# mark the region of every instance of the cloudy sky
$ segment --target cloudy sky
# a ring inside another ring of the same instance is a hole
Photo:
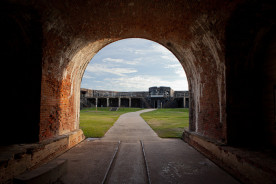
[[[102,90],[125,91],[147,91],[149,87],[156,86],[168,86],[175,90],[188,90],[188,86],[186,76],[184,71],[178,60],[176,58],[171,52],[161,45],[151,41],[143,39],[125,39],[110,44],[105,47],[94,56],[87,67],[82,80],[81,87],[84,88]]]

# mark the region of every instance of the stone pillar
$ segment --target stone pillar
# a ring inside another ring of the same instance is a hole
[[[157,108],[160,108],[160,100],[157,100]]]
[[[183,101],[183,106],[185,109],[186,105],[186,98],[184,96]]]
[[[131,107],[131,98],[129,98],[129,107]]]
[[[118,107],[122,106],[121,105],[121,98],[119,96],[118,101]]]
[[[107,98],[107,107],[109,107],[109,98]]]

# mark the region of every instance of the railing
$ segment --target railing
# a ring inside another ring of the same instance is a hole
[[[175,93],[174,96],[175,98],[179,98],[184,97],[182,98],[186,97],[189,97],[189,93]]]
[[[86,98],[134,98],[132,97],[136,98],[134,97],[139,98],[146,98],[150,96],[146,95],[95,95],[93,96],[83,96]]]
[[[165,95],[161,95],[163,94],[159,95],[151,95],[149,96],[155,98],[158,97],[165,97]]]

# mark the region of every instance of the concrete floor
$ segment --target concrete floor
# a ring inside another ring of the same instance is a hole
[[[141,111],[128,113],[121,116],[110,130],[106,134],[102,139],[87,139],[58,158],[56,159],[68,159],[68,165],[67,173],[60,178],[58,183],[72,184],[83,183],[161,183],[187,183],[192,184],[205,183],[223,183],[225,184],[240,183],[232,177],[183,141],[179,139],[161,139],[155,133],[140,116],[140,113],[151,110],[143,110]]]

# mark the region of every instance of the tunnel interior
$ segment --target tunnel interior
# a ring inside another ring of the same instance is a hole
[[[254,2],[238,6],[227,23],[225,36],[226,79],[226,89],[227,93],[226,100],[227,128],[227,138],[221,138],[233,145],[266,144],[275,146],[275,102],[274,98],[275,94],[275,58],[273,58],[275,51],[275,22],[273,14],[275,7],[267,3]],[[4,33],[2,48],[2,55],[8,68],[12,68],[13,73],[8,78],[13,80],[6,80],[6,96],[11,96],[6,109],[13,109],[18,106],[19,110],[8,111],[8,115],[13,117],[12,123],[4,123],[5,129],[13,130],[12,136],[7,139],[1,138],[1,144],[25,143],[36,142],[40,140],[41,128],[41,119],[47,116],[51,131],[58,128],[63,125],[60,117],[62,105],[41,107],[41,102],[43,98],[41,90],[46,94],[50,95],[56,91],[53,90],[41,89],[42,84],[43,50],[42,52],[43,30],[40,15],[35,10],[23,5],[15,5],[7,3],[1,3],[5,10],[1,11],[1,21],[4,26]],[[191,95],[190,103],[191,109],[191,123],[190,130],[199,132],[210,125],[204,125],[200,126],[195,119],[198,119],[198,102],[195,103],[196,96],[193,82],[194,78],[188,70],[188,77],[190,77]],[[40,111],[45,108],[51,108],[51,113],[46,115]],[[170,42],[168,47],[178,56],[177,51]],[[110,105],[115,107],[118,102],[114,99],[110,99]],[[58,81],[54,82],[48,81],[48,86],[60,85]],[[141,103],[138,99],[134,99],[132,103],[134,107]],[[99,106],[106,106],[106,102],[99,100]],[[51,79],[56,74],[49,74]],[[64,89],[57,88],[57,92]],[[216,124],[217,128],[223,125]],[[187,70],[192,69],[188,65]],[[210,109],[211,105],[205,105]],[[127,104],[123,98],[123,103]],[[205,107],[203,103],[200,107]],[[14,112],[18,115],[13,116]],[[180,58],[180,62],[184,64]],[[19,127],[14,129],[11,127]],[[210,136],[207,132],[206,136]]]
[[[2,74],[4,97],[4,113],[8,119],[3,121],[1,129],[8,134],[1,133],[0,141],[1,146],[11,146],[18,144],[49,142],[60,136],[65,137],[79,130],[80,86],[82,76],[87,65],[93,56],[106,45],[121,39],[130,38],[143,38],[155,41],[169,49],[177,58],[185,70],[189,82],[190,96],[189,101],[190,115],[188,132],[198,140],[207,140],[208,144],[247,148],[248,147],[271,148],[275,151],[276,141],[276,109],[275,93],[276,79],[275,44],[276,40],[275,27],[275,5],[270,2],[233,0],[235,1],[163,1],[157,4],[143,0],[132,3],[116,3],[112,1],[84,1],[74,4],[70,1],[63,2],[55,1],[41,1],[37,2],[4,0],[1,4],[1,13],[2,36],[1,53],[3,66]],[[198,148],[203,153],[212,146],[205,148],[198,146],[197,142],[188,142],[193,146]],[[65,145],[61,148],[53,149],[54,152],[65,151],[71,147]],[[141,103],[140,99],[133,99],[131,103],[133,107]],[[42,158],[34,164],[46,162]],[[83,139],[76,139],[74,145]],[[24,153],[30,154],[33,148]],[[214,156],[212,149],[208,154]],[[15,171],[20,168],[13,165]],[[44,144],[39,149],[45,148]],[[152,13],[149,17],[148,12]]]
[[[226,99],[227,129],[223,123],[223,119],[218,120],[223,124],[215,124],[216,133],[210,130],[210,135],[206,132],[205,136],[215,139],[226,133],[228,135],[220,139],[232,145],[262,145],[275,146],[275,58],[273,58],[275,50],[275,22],[273,14],[275,7],[267,3],[262,3],[257,1],[252,3],[242,4],[233,11],[231,18],[227,21],[225,34],[226,82]],[[2,57],[8,68],[12,68],[13,72],[6,81],[6,85],[5,96],[11,96],[7,104],[6,109],[13,109],[18,106],[19,110],[8,110],[7,113],[12,119],[12,123],[4,123],[5,129],[12,130],[12,135],[7,139],[2,138],[0,143],[4,145],[16,143],[28,143],[40,141],[41,134],[48,134],[41,129],[41,120],[47,116],[48,128],[54,132],[49,134],[50,137],[61,131],[55,131],[62,126],[61,113],[62,105],[55,105],[51,107],[51,103],[45,106],[41,106],[41,101],[50,99],[41,93],[49,95],[58,91],[60,97],[65,95],[59,91],[64,90],[61,86],[55,90],[48,90],[41,87],[43,82],[42,77],[43,70],[42,67],[51,69],[51,65],[43,66],[43,38],[43,34],[42,21],[38,12],[26,5],[16,5],[6,2],[1,4],[4,9],[1,13],[1,21],[4,26],[4,33],[2,48]],[[204,129],[208,130],[211,125],[204,124],[200,125],[201,121],[198,111],[199,103],[195,101],[198,97],[196,94],[196,89],[198,84],[194,84],[195,75],[190,72],[195,69],[188,64],[186,68],[191,89],[191,94],[190,102],[185,102],[191,107],[190,118],[190,130],[200,132]],[[208,107],[208,115],[204,116],[203,112],[201,116],[210,118],[216,118],[218,112],[212,112],[211,105],[205,105],[211,102],[202,100],[203,103],[199,105],[203,108]],[[171,42],[167,46],[180,60],[183,65],[186,65],[180,57],[177,50]],[[54,78],[54,73],[45,79],[48,86],[64,85],[62,83],[50,81],[51,77]],[[139,99],[134,99],[132,102],[133,107],[139,107],[141,103]],[[110,99],[110,105],[115,107],[118,102],[114,99]],[[106,106],[106,101],[100,99],[98,106]],[[42,112],[40,111],[49,108],[51,113]],[[221,127],[228,130],[225,133],[218,133],[222,131]],[[123,104],[127,106],[127,101],[123,98]],[[97,51],[110,41],[108,41],[102,46],[98,47]],[[57,100],[58,104],[62,100]],[[13,116],[14,112],[18,115]],[[13,127],[19,127],[14,130]],[[200,81],[204,83],[208,81]]]

